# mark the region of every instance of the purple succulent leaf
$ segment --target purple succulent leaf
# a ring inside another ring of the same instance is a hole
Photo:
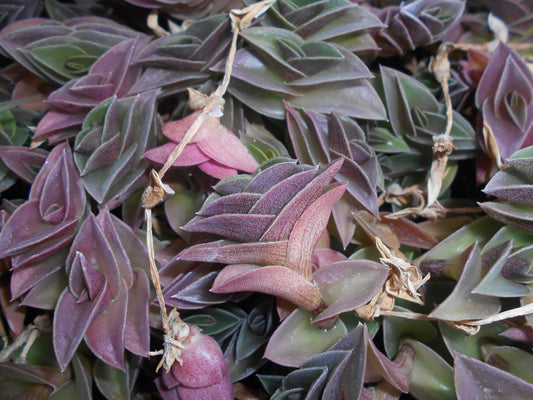
[[[519,203],[533,208],[533,185],[523,179],[512,172],[503,171],[499,171],[490,180],[483,190],[487,194],[503,199]]]
[[[348,158],[344,158],[344,163],[336,178],[336,180],[343,183],[347,183],[347,192],[366,209],[376,216],[378,215],[377,194],[375,184],[372,182],[367,174],[358,163]],[[332,152],[334,157],[342,156],[338,153]]]
[[[320,267],[313,275],[313,279],[319,290],[322,298],[328,307],[314,318],[312,322],[317,323],[338,315],[344,312],[352,311],[362,306],[372,299],[382,288],[388,276],[389,269],[381,264],[368,260],[344,260]]]
[[[181,167],[194,166],[210,161],[210,157],[203,153],[197,144],[191,142],[184,150],[176,161],[172,165],[176,167]],[[171,153],[176,147],[177,143],[171,142],[149,150],[143,156],[149,161],[153,163],[163,165],[166,161]]]
[[[13,256],[34,247],[47,242],[58,240],[70,240],[64,237],[73,231],[78,222],[77,220],[72,220],[62,224],[55,225],[43,220],[40,213],[38,200],[29,200],[18,208],[13,214],[7,222],[2,232],[0,244],[0,257]],[[32,227],[33,231],[21,230],[20,226]],[[42,223],[37,225],[37,221],[42,221]]]
[[[322,171],[302,190],[288,202],[284,208],[277,214],[275,219],[261,237],[261,241],[274,241],[286,239],[297,222],[301,217],[303,212],[322,194],[333,178],[338,172],[343,164],[343,159],[334,162]],[[331,210],[330,208],[328,211],[328,217]],[[334,191],[339,192],[339,188]]]
[[[253,81],[256,86],[262,89],[274,92],[281,95],[296,96],[298,93],[289,86],[284,84],[282,77],[275,71],[268,68],[260,59],[250,52],[245,50],[241,50],[236,53],[234,62],[238,67],[232,74],[233,78],[245,81]],[[222,64],[217,64],[212,68],[217,70],[222,68]]]
[[[253,177],[251,181],[247,182],[246,185],[242,190],[246,192],[263,194],[270,190],[274,185],[283,180],[286,179],[295,173],[296,162],[292,160],[283,161],[283,160],[256,173]],[[215,189],[218,193],[222,193],[217,185]],[[231,183],[232,181],[227,182]]]
[[[57,110],[52,109],[45,114],[38,123],[36,131],[37,132],[34,136],[35,139],[46,138],[51,145],[55,145],[57,143],[62,141],[66,138],[73,136],[78,132],[79,128],[82,124],[85,117],[85,113],[67,113]]]
[[[456,353],[455,357],[454,376],[457,398],[463,400],[475,398],[484,399],[507,399],[511,392],[514,398],[527,399],[533,397],[533,385],[507,372],[478,360]]]
[[[510,202],[486,202],[480,203],[480,207],[492,218],[499,221],[516,227],[528,233],[533,234],[533,208],[518,203]]]
[[[533,328],[528,326],[521,327],[512,327],[507,329],[503,332],[500,335],[506,338],[510,339],[514,341],[528,343],[533,343]]]
[[[179,275],[165,287],[164,294],[165,301],[169,306],[176,307],[180,309],[198,309],[211,305],[223,303],[231,299],[232,294],[221,294],[210,292],[210,290],[216,277],[219,273],[220,267],[212,264],[204,263],[205,264],[195,265],[188,271]],[[162,272],[172,266],[172,262],[163,268]]]
[[[96,217],[97,222],[102,228],[104,234],[115,257],[117,270],[122,279],[124,279],[127,286],[130,287],[133,282],[133,267],[130,262],[134,260],[140,264],[146,270],[149,264],[149,257],[145,246],[142,242],[127,225],[118,218],[110,213],[108,209],[104,209]],[[131,243],[127,252],[124,245]],[[122,235],[123,236],[119,236],[119,228]],[[136,250],[136,255],[131,252]]]
[[[500,310],[501,305],[498,298],[472,293],[481,280],[482,269],[481,257],[479,247],[476,242],[465,254],[464,267],[459,280],[451,294],[428,315],[431,317],[451,321],[471,320],[485,318],[495,314]]]
[[[0,146],[0,158],[12,172],[27,183],[32,183],[35,177],[37,172],[42,166],[48,155],[48,151],[39,148],[30,150],[29,148],[20,146]]]
[[[237,169],[245,172],[252,173],[257,168],[258,164],[237,136],[222,125],[211,134],[209,138],[199,141],[198,144],[203,153],[215,161],[227,167]]]
[[[129,290],[126,319],[124,333],[124,347],[131,352],[142,357],[147,357],[149,352],[150,338],[149,331],[146,327],[150,326],[148,307],[146,307],[150,300],[150,282],[144,270],[135,269],[134,272],[134,281]]]
[[[199,165],[203,171],[218,178],[223,178],[237,173],[237,170],[251,173],[257,168],[258,164],[238,137],[222,125],[218,118],[208,117],[200,127],[199,131],[174,163],[173,166],[192,166]],[[160,164],[164,164],[170,153],[183,138],[186,132],[201,114],[197,111],[180,120],[167,122],[163,127],[163,134],[173,141],[151,150],[144,154],[148,160]]]
[[[54,310],[58,301],[58,299],[64,288],[68,285],[68,281],[63,269],[61,269],[42,280],[30,289],[25,296],[21,304],[22,305],[35,308]]]
[[[94,300],[103,288],[105,281],[104,276],[98,271],[92,267],[83,253],[76,251],[75,255],[70,265],[69,282],[69,289],[74,296],[78,298],[79,302],[89,301]]]
[[[65,369],[69,363],[86,333],[91,323],[95,318],[110,301],[112,296],[106,283],[94,301],[79,303],[77,298],[73,296],[67,287],[63,292],[59,298],[54,314],[53,329],[53,341],[55,354],[61,370]]]
[[[286,261],[287,257],[288,241],[248,243],[237,243],[224,240],[195,245],[187,248],[179,254],[179,258],[184,260],[195,261],[213,262],[227,264],[242,264],[251,263],[263,265],[281,265]]]
[[[86,204],[86,197],[79,178],[74,169],[69,147],[65,144],[55,147],[49,154],[46,161],[34,180],[30,194],[30,199],[15,210],[3,228],[0,238],[0,253],[1,257],[10,256],[14,271],[12,279],[12,293],[18,297],[31,288],[63,267],[65,258],[65,248],[72,239],[77,225],[85,212]],[[23,268],[17,273],[17,267]],[[22,225],[27,229],[19,229]]]
[[[309,140],[308,133],[310,126],[322,127],[326,129],[316,129],[316,132],[319,133],[327,129],[327,122],[325,117],[321,114],[306,111],[303,115],[295,110],[288,102],[284,102],[285,111],[286,111],[287,124],[291,140],[294,150],[300,162],[317,165],[329,159],[326,145],[320,135],[316,135],[318,140]],[[304,115],[308,117],[309,123],[304,119]]]
[[[193,232],[207,232],[217,234],[231,239],[245,241],[258,241],[263,233],[275,218],[270,215],[248,214],[225,214],[223,215],[217,215],[201,219],[194,220],[185,225],[182,229]]]
[[[393,362],[380,352],[368,335],[368,332],[365,328],[365,334],[367,338],[366,342],[368,343],[367,358],[365,373],[365,382],[380,380],[382,377],[395,388],[401,392],[406,393],[409,391],[410,375],[410,371],[406,368]]]
[[[102,227],[94,215],[90,214],[85,220],[72,244],[69,256],[67,260],[67,271],[70,275],[77,272],[73,267],[79,257],[77,256],[80,252],[90,267],[96,269],[105,279],[106,284],[114,298],[120,292],[121,279],[119,272],[115,255]],[[74,288],[71,287],[72,294],[75,294]]]
[[[105,225],[110,222],[112,222],[121,244],[121,248],[123,248],[129,259],[129,264],[132,270],[139,269],[143,269],[148,275],[149,271],[149,255],[146,245],[128,225],[120,219],[107,211],[108,210],[103,210],[100,214],[104,213],[105,219],[110,221],[103,224]],[[121,269],[121,275],[126,279],[126,283],[130,283],[128,276],[132,276],[132,272]],[[107,229],[104,225],[104,229],[107,233]],[[112,229],[109,226],[109,229],[112,233]],[[98,219],[101,218],[99,214]]]
[[[85,336],[85,341],[93,353],[105,363],[118,369],[124,370],[124,332],[125,328],[128,303],[128,289],[123,279],[121,279],[120,290],[118,294],[112,298],[104,309],[92,319],[87,329]]]
[[[418,224],[406,218],[388,219],[384,213],[381,215],[385,217],[380,221],[387,225],[399,239],[400,243],[407,246],[416,247],[424,249],[431,249],[439,243],[436,238],[425,230]]]
[[[275,185],[258,199],[249,212],[253,214],[267,214],[274,215],[280,213],[285,205],[300,192],[315,178],[316,171],[312,169],[297,173],[283,180]]]
[[[199,210],[197,214],[205,217],[220,214],[247,214],[257,201],[261,198],[261,194],[251,193],[236,193],[236,194],[224,196],[208,203],[206,202],[203,207]],[[255,214],[273,214],[268,212],[258,212]]]
[[[155,106],[157,91],[151,91],[136,96],[118,99],[114,97],[104,101],[91,111],[85,118],[83,128],[76,137],[74,148],[74,157],[76,165],[81,172],[84,186],[94,199],[101,204],[105,204],[111,209],[120,204],[136,187],[144,178],[144,174],[147,164],[141,157],[155,139],[153,133],[156,127],[156,111]],[[119,131],[119,137],[111,140],[116,135]]]
[[[394,5],[372,10],[381,20],[387,26],[373,36],[381,50],[380,55],[386,56],[402,55],[405,50],[413,50],[419,46],[425,46],[436,42],[442,39],[451,28],[458,22],[464,11],[466,5],[461,1],[418,0],[408,3],[402,3],[398,6]]]
[[[481,78],[476,94],[476,104],[478,108],[482,109],[484,121],[490,127],[500,153],[503,159],[508,159],[517,149],[533,144],[533,138],[530,133],[533,125],[533,77],[526,64],[519,54],[501,42],[494,53]],[[505,131],[505,135],[500,133]]]
[[[283,298],[298,306],[310,311],[316,311],[322,304],[319,292],[316,286],[305,279],[298,273],[288,268],[281,266],[270,266],[260,267],[256,265],[248,264],[234,264],[226,267],[218,274],[213,284],[211,291],[215,293],[229,293],[247,291],[252,291],[269,294]]]
[[[287,267],[292,269],[300,273],[305,277],[309,279],[311,276],[312,265],[311,264],[312,254],[326,226],[333,207],[341,197],[345,191],[346,185],[337,185],[324,194],[311,204],[301,215],[294,225],[289,237],[288,250]]]

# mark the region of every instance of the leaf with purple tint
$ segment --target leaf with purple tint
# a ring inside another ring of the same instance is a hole
[[[316,311],[322,304],[319,292],[316,286],[305,279],[299,274],[288,268],[281,266],[271,266],[259,267],[255,265],[245,264],[234,264],[226,267],[219,273],[213,284],[211,291],[215,293],[229,293],[247,291],[254,291],[269,294],[283,298],[298,306],[310,311]]]
[[[124,332],[124,347],[133,353],[145,358],[148,354],[150,342],[149,331],[146,327],[150,325],[149,318],[148,307],[139,308],[138,302],[149,301],[150,297],[150,284],[147,276],[144,271],[134,270],[134,281],[129,291],[128,298],[127,312],[126,316]]]
[[[319,289],[321,296],[328,307],[313,319],[314,324],[345,312],[354,310],[365,304],[373,298],[383,286],[388,276],[389,269],[378,263],[368,260],[344,260],[320,267],[313,275],[313,279]]]
[[[281,211],[277,214],[275,219],[261,237],[261,241],[271,241],[282,240],[288,237],[289,233],[300,219],[303,213],[324,191],[333,178],[341,168],[343,160],[341,159],[330,164],[327,168],[322,171],[294,197],[289,201]],[[332,206],[338,199],[333,200]],[[331,210],[331,207],[328,211],[328,217]],[[337,188],[336,193],[341,190]]]
[[[519,54],[504,43],[500,43],[496,49],[480,80],[476,95],[476,106],[482,110],[484,122],[489,128],[492,133],[498,152],[504,160],[511,156],[517,150],[532,144],[531,129],[533,125],[533,77],[526,64]]]
[[[499,297],[517,297],[526,296],[531,293],[530,289],[525,285],[505,278],[502,273],[504,268],[510,268],[513,261],[509,256],[513,247],[512,239],[504,246],[496,257],[496,260],[489,267],[490,269],[471,293]]]
[[[262,265],[281,265],[287,260],[288,242],[286,241],[271,242],[241,243],[219,240],[221,241],[212,242],[190,246],[180,253],[179,257],[186,260],[213,262],[227,264],[243,264],[252,263]]]
[[[147,149],[153,145],[156,122],[156,113],[155,104],[157,92],[146,92],[141,95],[119,99],[114,97],[101,103],[86,116],[82,129],[76,137],[74,148],[74,158],[77,166],[80,171],[85,188],[98,203],[107,204],[110,209],[116,207],[135,187],[142,179],[148,164],[141,158]]]
[[[86,196],[78,176],[75,170],[69,147],[65,144],[56,146],[49,154],[46,161],[34,180],[30,194],[30,199],[15,210],[3,228],[0,238],[0,257],[11,256],[13,269],[12,284],[13,295],[17,297],[22,295],[48,277],[63,268],[68,245],[72,240],[77,226],[86,210]],[[59,288],[56,298],[63,289]],[[27,229],[19,229],[22,225]]]
[[[454,376],[457,398],[460,400],[473,399],[507,399],[511,392],[514,398],[527,399],[533,397],[533,385],[505,371],[464,355],[458,353],[455,355]]]
[[[128,289],[124,281],[125,280],[121,280],[120,291],[107,305],[102,311],[91,320],[85,335],[85,341],[93,353],[105,363],[118,369],[124,370],[124,359],[123,355],[125,346],[124,339],[125,334],[126,314],[128,303]]]
[[[31,150],[25,147],[19,146],[0,146],[0,159],[5,163],[8,168],[27,183],[32,183],[38,171],[48,156],[48,152],[39,148]]]
[[[419,46],[425,46],[439,41],[457,24],[465,10],[465,3],[457,0],[437,1],[418,0],[407,3],[394,4],[384,7],[370,9],[386,26],[372,35],[381,50],[380,55],[386,57],[402,55],[406,51],[412,50]]]
[[[248,214],[225,214],[221,215],[216,215],[201,219],[194,220],[185,225],[183,229],[193,232],[207,232],[212,233],[232,239],[246,241],[255,241],[259,240],[264,231],[271,223],[274,217],[270,215]]]
[[[111,300],[111,294],[106,284],[94,300],[90,302],[79,303],[77,298],[72,295],[66,288],[58,300],[54,316],[53,326],[54,348],[57,360],[62,370],[64,370],[72,358],[78,346],[85,335],[89,326],[94,319]]]
[[[478,244],[476,243],[470,249],[466,251],[464,262],[464,267],[460,278],[451,294],[439,305],[430,313],[430,317],[437,318],[442,320],[455,321],[479,319],[486,318],[499,312],[501,305],[498,298],[473,293],[474,288],[478,285],[481,279],[481,258]]]
[[[216,304],[223,303],[231,299],[232,294],[224,294],[214,293],[209,290],[213,287],[213,283],[219,272],[220,267],[216,265],[204,263],[205,264],[193,264],[189,271],[183,273],[174,278],[173,281],[166,286],[163,294],[166,302],[169,306],[176,307],[180,309],[197,309]],[[173,263],[169,262],[161,271],[163,275],[167,269],[171,268]]]

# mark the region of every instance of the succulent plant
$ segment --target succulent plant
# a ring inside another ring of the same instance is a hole
[[[342,47],[327,42],[315,40],[307,40],[295,33],[286,29],[271,27],[253,27],[241,32],[242,36],[251,47],[240,50],[236,53],[229,92],[246,105],[266,116],[278,119],[284,119],[283,99],[294,107],[300,107],[319,112],[337,111],[352,116],[364,119],[385,119],[385,111],[377,95],[367,80],[373,76],[359,58]],[[211,69],[218,72],[223,72],[223,64],[219,63]]]
[[[196,166],[205,173],[216,178],[221,179],[235,175],[240,171],[251,173],[257,168],[258,164],[238,138],[228,129],[221,125],[219,118],[208,116],[190,142],[186,146],[181,154],[172,165],[176,167],[189,167]],[[150,150],[144,154],[145,159],[158,164],[163,165],[173,150],[183,139],[187,131],[201,113],[197,111],[180,120],[165,123],[162,129],[163,133],[171,142]]]
[[[294,149],[300,162],[315,165],[324,165],[339,157],[343,158],[343,165],[334,179],[338,182],[348,182],[347,191],[333,209],[333,217],[344,247],[346,247],[352,238],[355,230],[355,221],[350,213],[355,209],[366,209],[377,216],[378,212],[377,197],[377,186],[383,186],[380,167],[374,150],[367,144],[366,135],[356,122],[345,116],[335,113],[330,117],[314,112],[304,110],[299,113],[286,102],[288,129]]]
[[[296,33],[306,40],[327,41],[341,45],[351,51],[375,50],[377,46],[369,32],[383,27],[381,21],[365,7],[346,0],[338,1],[329,1],[331,0],[313,2],[303,1],[289,1],[283,0],[275,3],[266,13],[261,23],[266,26],[272,26],[290,30]],[[251,0],[245,3],[250,4]]]
[[[16,21],[34,17],[38,15],[42,9],[42,5],[38,1],[32,0],[17,0],[9,3],[4,4],[0,5],[0,28],[4,27],[11,24]]]
[[[67,283],[64,273],[64,264],[72,241],[86,213],[86,195],[79,177],[74,166],[71,151],[68,144],[56,146],[50,153],[33,182],[28,200],[15,210],[3,227],[0,238],[0,257],[10,257],[13,273],[11,279],[11,294],[13,298],[24,296],[22,304],[45,309],[53,309],[58,296]],[[21,230],[21,225],[27,228]]]
[[[41,149],[36,149],[32,151],[23,146],[30,136],[30,131],[26,128],[18,124],[15,115],[9,110],[0,111],[0,145],[2,150],[0,153],[0,192],[3,192],[15,183],[17,176],[21,178],[26,182],[31,183],[36,173],[46,158],[47,152]]]
[[[485,146],[490,155],[497,160],[501,157],[504,160],[511,156],[516,150],[533,144],[533,139],[531,132],[533,121],[533,109],[531,97],[533,82],[533,76],[525,63],[520,56],[505,44],[500,44],[494,53],[481,78],[476,93],[476,105],[482,112],[484,128],[490,132],[484,132]],[[506,60],[503,65],[500,60]]]
[[[252,374],[267,362],[263,357],[265,346],[269,339],[275,325],[273,301],[269,298],[258,303],[254,303],[254,307],[249,313],[235,306],[220,308],[206,308],[184,319],[187,323],[193,323],[203,330],[202,332],[216,339],[223,349],[224,355],[232,381],[239,381]]]
[[[444,107],[431,93],[428,88],[415,79],[399,71],[386,67],[381,67],[380,89],[386,104],[389,118],[389,122],[385,123],[381,122],[370,130],[368,142],[377,152],[387,154],[387,159],[381,163],[385,175],[391,178],[419,171],[428,171],[431,164],[434,137],[445,132],[446,119]],[[450,134],[455,148],[450,156],[450,160],[457,160],[475,157],[478,146],[474,130],[468,121],[458,113],[453,111],[453,122]]]
[[[126,96],[128,91],[139,77],[141,71],[140,67],[134,65],[135,56],[147,41],[147,37],[139,36],[133,39],[125,40],[106,51],[89,69],[86,75],[68,82],[63,86],[53,92],[48,96],[47,101],[52,107],[40,121],[35,132],[34,140],[47,140],[52,144],[77,134],[87,113],[104,100],[114,96],[120,98]]]
[[[193,22],[182,31],[153,41],[143,49],[136,60],[136,64],[145,68],[141,76],[130,91],[132,94],[156,88],[162,88],[161,95],[168,95],[185,90],[189,86],[204,82],[210,77],[209,68],[223,56],[229,45],[230,37],[230,25],[228,19],[221,15],[219,15]]]
[[[158,121],[155,106],[157,92],[153,91],[120,99],[115,96],[105,100],[88,113],[83,123],[81,131],[77,134],[74,146],[74,160],[79,172],[86,191],[102,206],[106,205],[111,209],[121,204],[127,196],[145,182],[144,173],[148,165],[142,158],[145,151],[154,144]]]
[[[0,5],[0,233],[0,398],[73,399],[319,399],[413,399],[532,398],[533,270],[531,99],[533,80],[528,64],[531,54],[532,0],[473,1],[445,0],[214,0],[39,1],[18,0]],[[455,148],[445,157],[438,150],[439,140],[447,136]]]
[[[496,219],[512,226],[516,226],[529,233],[533,233],[533,227],[531,224],[532,204],[529,196],[529,192],[533,179],[531,175],[530,165],[533,154],[533,147],[530,146],[515,152],[507,159],[507,167],[498,173],[489,181],[484,190],[488,194],[497,197],[505,201],[497,202],[485,202],[480,204],[487,214]]]
[[[104,18],[90,16],[69,19],[63,23],[45,19],[26,19],[11,24],[0,32],[0,49],[4,55],[9,57],[36,75],[47,81],[63,84],[67,81],[85,75],[90,67],[100,55],[119,42],[142,35],[142,34],[122,25]]]
[[[67,260],[66,268],[68,276],[68,284],[59,297],[54,318],[54,350],[61,369],[65,368],[71,360],[79,344],[83,339],[95,355],[104,362],[118,369],[124,369],[124,348],[145,358],[149,353],[149,334],[148,307],[150,299],[149,281],[144,270],[149,263],[147,250],[141,241],[127,225],[112,215],[105,209],[98,216],[90,215],[81,226],[71,247]]]
[[[395,5],[373,10],[386,27],[373,35],[380,49],[379,56],[388,56],[401,55],[406,50],[413,50],[417,47],[429,45],[442,39],[446,34],[459,20],[465,8],[465,2],[452,0],[417,0],[406,3],[402,2],[399,6]]]

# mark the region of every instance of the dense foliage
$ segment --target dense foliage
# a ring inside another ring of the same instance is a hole
[[[250,0],[19,0],[0,3],[0,398],[65,399],[345,399],[533,399],[533,45],[533,0],[283,0],[258,2]]]

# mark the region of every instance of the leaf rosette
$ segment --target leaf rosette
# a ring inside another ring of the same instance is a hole
[[[432,44],[442,39],[451,28],[460,20],[465,8],[465,2],[456,0],[417,0],[409,2],[403,2],[398,6],[394,5],[373,10],[386,27],[374,34],[374,38],[381,49],[379,56],[392,56],[401,55],[407,50],[413,50],[418,47]]]
[[[218,183],[194,219],[184,226],[185,230],[219,235],[224,239],[191,246],[180,253],[177,259],[228,264],[216,277],[210,292],[227,293],[254,291],[274,295],[308,311],[315,317],[312,323],[328,325],[341,313],[356,309],[368,302],[383,285],[388,274],[388,268],[376,262],[365,260],[346,260],[345,256],[321,267],[313,273],[313,252],[325,230],[331,211],[344,192],[346,183],[331,182],[341,168],[343,160],[339,159],[319,169],[304,164],[298,165],[290,159],[278,158],[264,162],[253,175],[240,175],[226,179]],[[277,310],[285,317],[290,308],[283,306]]]
[[[11,58],[34,74],[46,81],[54,82],[62,85],[71,79],[78,78],[87,73],[90,67],[105,51],[124,40],[144,35],[109,19],[92,16],[72,18],[64,22],[53,21],[49,19],[33,18],[16,22],[3,29],[0,33],[0,49],[3,54]]]
[[[97,216],[90,214],[85,220],[72,244],[67,260],[68,285],[62,292],[55,309],[53,325],[53,338],[55,355],[62,370],[68,365],[77,349],[83,339],[95,355],[105,363],[119,369],[124,369],[124,349],[146,358],[149,350],[149,319],[148,310],[150,299],[150,288],[148,278],[144,269],[149,264],[148,251],[142,242],[126,224],[116,217],[111,215],[108,210],[104,210]]]
[[[533,144],[533,76],[527,65],[519,54],[501,42],[496,49],[480,80],[476,93],[476,106],[481,110],[483,118],[485,146],[489,147],[491,142],[495,142],[497,148],[488,148],[489,155],[496,158],[501,157],[504,161],[513,154],[516,150]]]
[[[158,121],[156,110],[157,90],[119,99],[114,96],[102,102],[86,115],[81,131],[77,134],[74,144],[74,161],[79,170],[83,184],[88,193],[102,206],[106,205],[110,209],[114,208],[122,203],[134,190],[139,189],[145,180],[144,173],[148,164],[142,157],[146,150],[154,145]]]
[[[133,64],[139,50],[149,39],[144,35],[139,37],[122,41],[107,51],[91,66],[86,75],[79,78],[71,80],[48,96],[47,103],[53,107],[39,121],[34,136],[34,140],[48,140],[50,145],[75,135],[78,131],[87,113],[101,102],[113,96],[120,98],[126,96],[128,91],[138,78],[141,71],[140,67]]]
[[[145,68],[141,76],[129,92],[133,94],[161,87],[161,95],[168,95],[183,91],[188,87],[204,82],[210,77],[209,68],[224,56],[230,43],[231,34],[229,20],[225,15],[218,15],[194,22],[181,32],[171,34],[153,41],[141,51],[135,65]]]
[[[241,35],[250,46],[240,50],[236,54],[232,72],[232,80],[228,90],[236,98],[253,109],[276,120],[285,118],[283,99],[294,107],[327,113],[334,111],[364,119],[385,119],[385,110],[377,94],[367,81],[374,76],[358,57],[342,47],[324,41],[306,40],[297,34],[288,30],[274,27],[253,27],[243,31]],[[224,63],[220,62],[211,69],[217,72],[224,72]]]
[[[70,244],[86,212],[86,193],[75,168],[70,149],[65,143],[55,147],[49,154],[45,162],[33,182],[28,201],[17,207],[3,228],[0,237],[0,257],[10,257],[13,274],[11,278],[11,291],[13,299],[25,295],[22,304],[45,309],[53,309],[58,296],[65,284],[64,265]]]
[[[355,221],[351,213],[355,210],[365,208],[376,216],[378,215],[377,196],[377,186],[382,185],[381,170],[374,150],[367,144],[366,135],[356,122],[344,115],[334,113],[329,116],[305,110],[299,112],[286,103],[288,129],[295,152],[300,162],[313,165],[325,165],[341,156],[344,160],[342,167],[334,179],[338,182],[344,182],[348,184],[346,192],[333,209],[333,217],[344,247],[346,247],[352,238],[355,230]]]
[[[261,21],[261,25],[278,27],[292,31],[307,40],[326,41],[338,44],[353,52],[378,49],[376,44],[369,32],[383,26],[382,22],[370,11],[365,7],[346,0],[323,0],[310,2],[306,0],[279,0],[274,3],[265,14]],[[247,4],[252,2],[246,0]]]
[[[444,133],[446,125],[446,116],[444,105],[439,103],[427,87],[414,78],[394,69],[381,66],[379,90],[386,104],[389,122],[379,122],[369,133],[368,142],[377,152],[387,154],[387,158],[381,161],[384,173],[389,178],[411,174],[416,171],[429,171],[433,155],[432,148],[434,144],[434,137]],[[469,122],[454,110],[452,126],[450,133],[455,149],[449,156],[449,160],[461,160],[475,157],[478,146],[475,132]]]

